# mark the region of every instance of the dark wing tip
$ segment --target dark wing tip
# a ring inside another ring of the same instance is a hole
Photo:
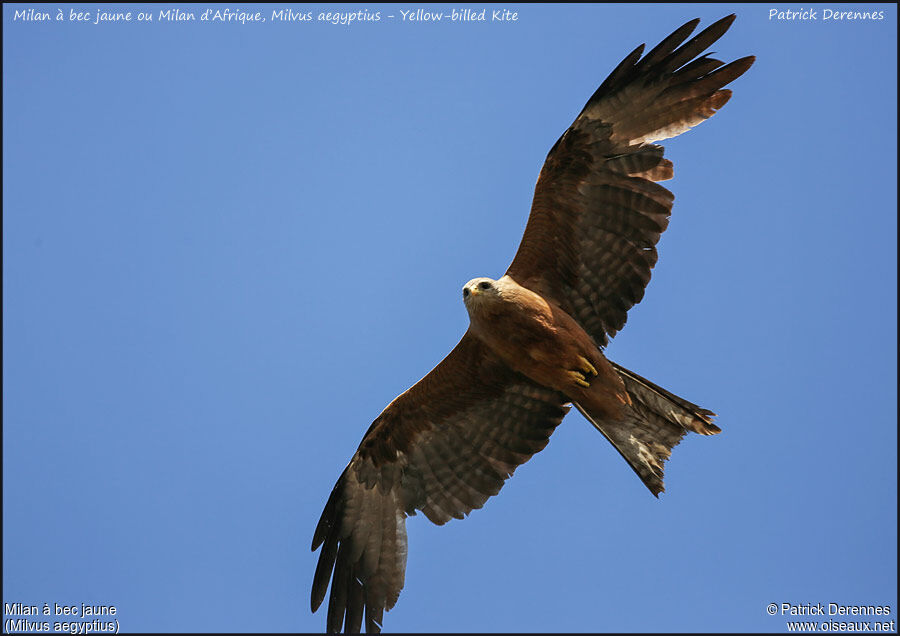
[[[311,550],[316,551],[321,544],[325,541],[337,520],[337,516],[336,511],[338,507],[339,499],[339,494],[344,476],[343,472],[333,488],[315,530],[311,545]]]
[[[660,62],[659,72],[663,74],[671,73],[692,60],[723,36],[735,19],[735,14],[731,14],[708,26],[687,42],[671,53],[665,60]]]
[[[729,89],[722,89],[710,96],[705,105],[706,106],[702,111],[704,115],[711,116],[728,102],[732,95],[732,91]]]
[[[749,55],[735,60],[726,66],[725,68],[734,68],[735,78],[738,77],[749,69],[756,60],[756,55]]]
[[[721,31],[716,37],[717,39],[728,30],[737,17],[735,12],[718,20],[707,27],[704,31],[710,33]]]
[[[321,545],[321,550],[313,580],[310,599],[310,606],[313,613],[320,607],[325,598],[337,556],[339,540],[337,525],[342,512],[342,507],[340,499],[346,468],[332,490],[314,533],[311,549],[315,552]]]
[[[756,55],[749,55],[734,61],[733,64],[746,64],[746,69],[749,69],[756,60]]]
[[[606,93],[615,90],[616,85],[629,76],[642,56],[646,45],[642,43],[626,56],[607,77],[601,84],[587,102],[582,113],[593,103],[600,99]]]

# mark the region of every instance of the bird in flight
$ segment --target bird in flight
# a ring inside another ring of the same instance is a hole
[[[550,150],[537,181],[530,215],[519,249],[505,274],[500,279],[475,278],[461,290],[471,323],[459,343],[430,373],[396,399],[374,420],[333,489],[313,535],[312,550],[321,549],[311,591],[311,610],[318,610],[331,583],[327,620],[328,632],[359,632],[364,619],[367,632],[380,632],[384,611],[393,608],[403,587],[407,555],[406,518],[420,511],[435,525],[462,518],[497,494],[516,468],[544,448],[572,404],[611,443],[655,496],[663,491],[663,463],[687,431],[709,436],[721,431],[712,421],[713,413],[675,395],[604,357],[603,347],[626,323],[626,312],[642,298],[657,259],[656,244],[668,223],[674,195],[656,183],[673,177],[673,166],[656,142],[679,135],[715,114],[729,99],[732,91],[722,88],[746,72],[755,59],[750,55],[727,64],[702,53],[725,33],[736,17],[730,14],[689,39],[700,19],[690,20],[643,56],[644,44],[636,48],[607,76],[572,124]]]

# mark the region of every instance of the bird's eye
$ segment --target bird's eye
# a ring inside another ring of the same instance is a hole
[[[491,287],[491,283],[486,281],[482,281],[484,282],[479,283],[479,288],[482,290],[486,290],[490,288]]]
[[[464,298],[469,296],[470,291],[468,288],[464,288],[463,290],[463,294]]]

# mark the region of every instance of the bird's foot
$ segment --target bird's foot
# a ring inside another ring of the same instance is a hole
[[[567,374],[574,383],[581,386],[589,388],[590,384],[587,380],[587,376],[583,372],[576,370],[568,370]]]
[[[567,373],[573,382],[583,387],[590,387],[590,379],[598,374],[596,368],[587,359],[582,356],[578,356],[579,368],[570,370]]]
[[[597,376],[598,372],[594,366],[584,357],[579,355],[578,360],[582,365],[580,369],[586,376]]]

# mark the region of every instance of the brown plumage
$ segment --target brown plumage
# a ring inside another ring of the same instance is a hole
[[[331,580],[327,631],[341,631],[380,631],[384,610],[394,607],[403,586],[407,551],[404,519],[420,510],[436,525],[465,516],[496,494],[515,469],[544,447],[572,404],[612,443],[655,496],[663,491],[663,463],[687,431],[710,435],[721,430],[710,421],[714,414],[678,397],[605,358],[600,348],[625,325],[627,311],[642,298],[658,255],[655,246],[668,223],[673,195],[654,182],[671,178],[674,169],[655,142],[677,135],[712,116],[732,95],[724,87],[751,67],[753,56],[727,64],[700,54],[725,32],[736,17],[731,14],[684,43],[700,20],[691,20],[642,57],[643,45],[634,50],[602,83],[571,126],[550,150],[537,183],[532,209],[520,247],[506,274],[498,280],[474,278],[462,290],[471,326],[453,351],[420,381],[388,405],[371,426],[332,491],[313,537],[312,550],[322,547],[310,594],[313,612],[322,604]]]

